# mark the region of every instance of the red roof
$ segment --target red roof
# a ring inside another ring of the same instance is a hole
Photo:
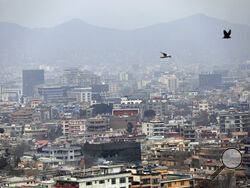
[[[232,132],[232,136],[247,136],[248,134],[248,132]]]
[[[177,137],[174,139],[178,139],[181,140],[179,139],[184,140],[184,138],[182,137]]]
[[[161,121],[159,119],[155,118],[153,119],[151,120],[153,121]]]
[[[41,148],[48,144],[48,140],[39,140],[36,142],[40,145],[36,148]]]
[[[48,140],[38,140],[37,143],[40,144],[47,144],[48,142]]]

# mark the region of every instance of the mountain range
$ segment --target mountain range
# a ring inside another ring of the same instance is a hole
[[[31,64],[39,64],[72,66],[85,65],[116,65],[139,64],[152,64],[160,62],[160,51],[169,53],[173,57],[171,61],[178,64],[199,64],[226,65],[237,64],[250,59],[250,26],[235,24],[200,14],[197,14],[192,16],[171,22],[153,25],[133,30],[123,30],[113,29],[95,26],[88,24],[77,18],[54,27],[44,28],[28,28],[15,24],[0,22],[0,65],[6,65],[27,66]],[[228,40],[222,39],[224,29],[228,30],[232,30],[232,38]]]

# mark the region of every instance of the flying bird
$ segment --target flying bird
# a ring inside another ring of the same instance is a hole
[[[163,56],[159,58],[171,58],[173,56],[168,55],[165,53],[161,52],[161,53]]]
[[[224,30],[224,35],[223,39],[228,39],[232,37],[230,37],[231,33],[231,29],[227,32],[228,31]]]

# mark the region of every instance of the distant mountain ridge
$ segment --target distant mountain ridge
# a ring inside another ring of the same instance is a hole
[[[187,64],[187,63],[212,64],[234,64],[250,59],[250,26],[229,23],[225,21],[209,17],[201,14],[197,14],[189,17],[167,23],[158,24],[133,30],[126,31],[94,26],[77,19],[74,19],[54,27],[46,28],[36,28],[32,29],[13,24],[0,22],[0,64],[24,66],[31,63],[56,65],[58,62],[73,66],[81,64],[86,64],[97,65],[101,63],[114,65],[119,64],[153,64],[159,61],[160,51],[168,51],[173,57],[173,62]],[[232,29],[232,38],[229,40],[223,40],[223,29]]]

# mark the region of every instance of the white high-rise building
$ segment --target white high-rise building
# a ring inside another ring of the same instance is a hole
[[[166,74],[162,75],[161,77],[159,77],[158,81],[166,85],[166,87],[169,91],[173,91],[177,89],[178,89],[179,85],[179,81],[177,77],[175,76],[177,75],[171,74]]]

